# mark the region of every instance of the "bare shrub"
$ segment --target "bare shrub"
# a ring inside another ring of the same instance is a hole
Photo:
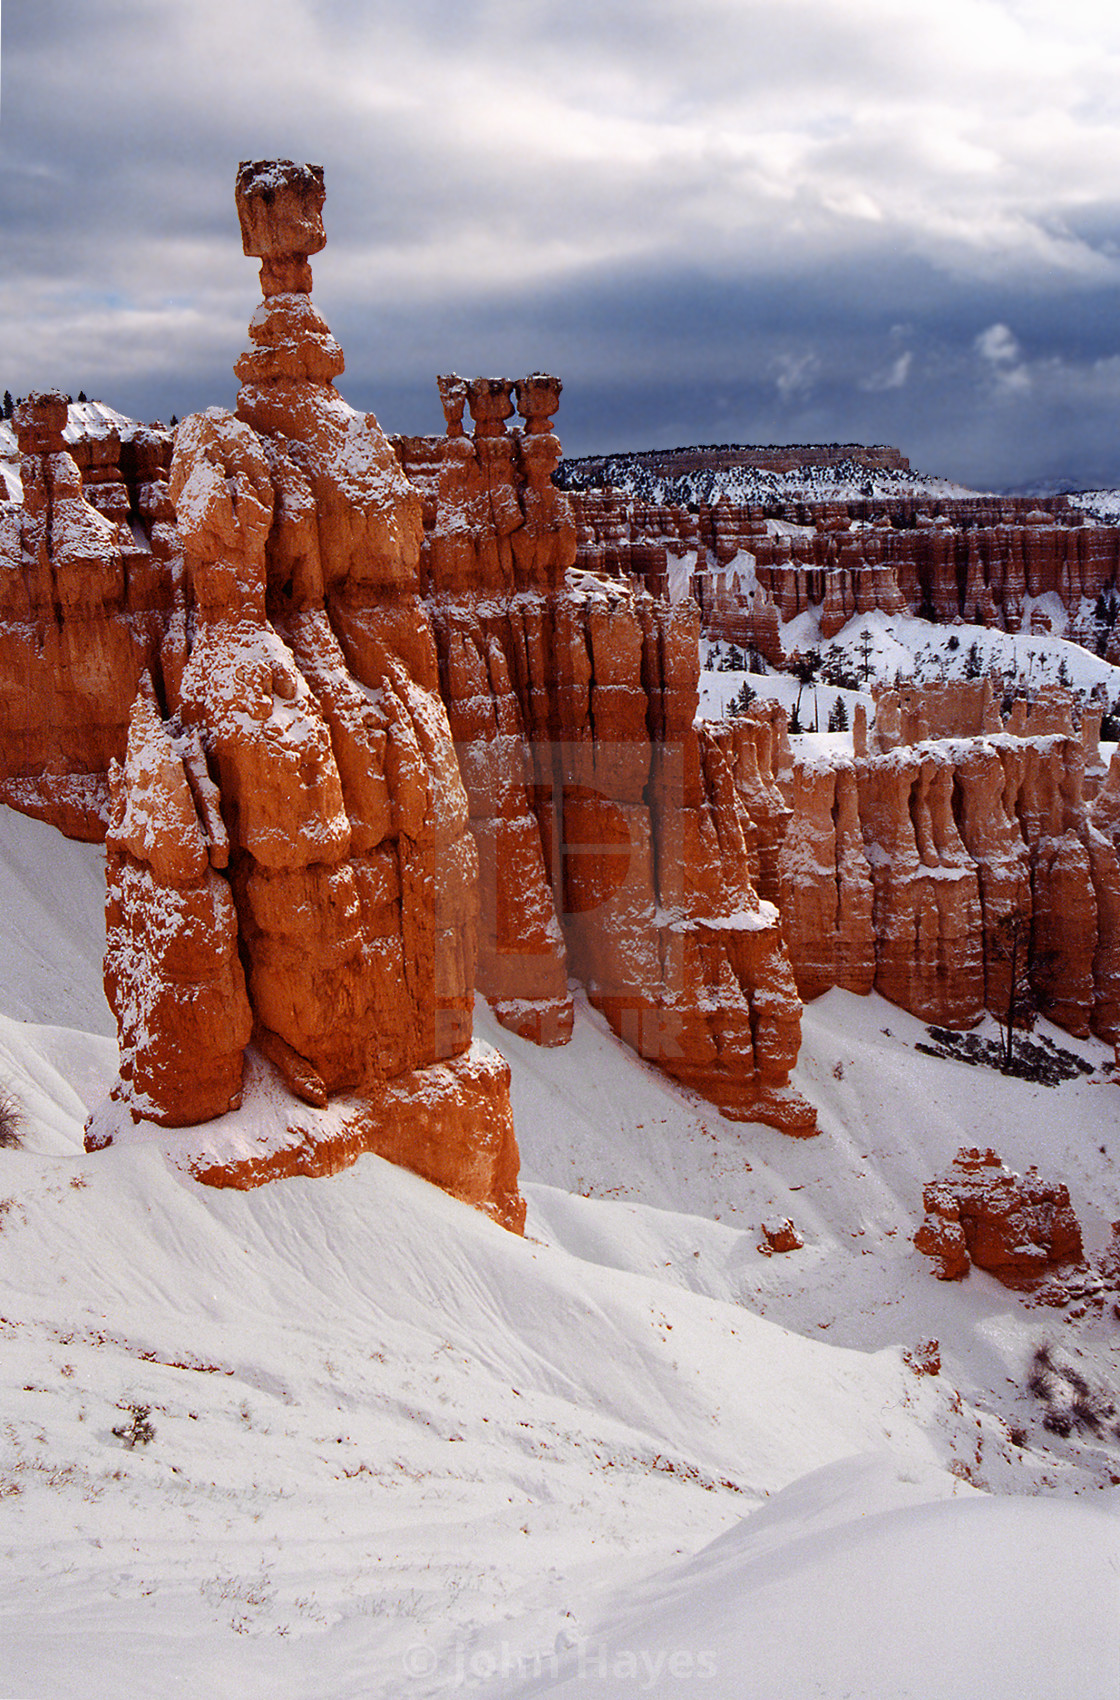
[[[0,1081],[0,1148],[18,1148],[21,1144],[20,1133],[24,1119],[22,1105],[13,1090],[6,1082]]]
[[[132,1404],[122,1404],[117,1407],[131,1418],[130,1422],[113,1427],[112,1434],[123,1442],[126,1448],[132,1450],[138,1445],[148,1445],[155,1437],[155,1429],[149,1420],[150,1414],[150,1407],[146,1405]]]
[[[1027,1380],[1027,1389],[1043,1407],[1042,1425],[1047,1431],[1067,1438],[1075,1429],[1100,1436],[1108,1423],[1116,1417],[1116,1405],[1103,1389],[1095,1388],[1075,1366],[1056,1358],[1045,1341],[1033,1354]],[[1113,1434],[1120,1432],[1120,1424],[1113,1428]]]

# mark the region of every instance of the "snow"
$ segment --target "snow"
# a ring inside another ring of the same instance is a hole
[[[1041,598],[1025,598],[1024,630],[1016,633],[962,623],[951,626],[936,625],[908,615],[890,616],[879,610],[852,618],[831,640],[821,640],[818,611],[807,611],[779,627],[785,655],[818,651],[824,667],[804,688],[791,673],[717,670],[732,646],[702,641],[698,719],[721,719],[745,680],[760,699],[779,701],[789,710],[800,700],[799,715],[803,726],[824,728],[837,697],[844,701],[850,728],[856,703],[863,702],[871,726],[874,721],[873,684],[933,684],[989,674],[1022,694],[1065,681],[1083,701],[1095,695],[1103,708],[1120,708],[1120,669],[1064,636],[1070,620],[1058,597],[1053,593]],[[851,748],[851,733],[820,733],[826,744],[806,736],[797,739],[798,755]],[[833,669],[865,683],[860,691],[829,684],[822,672]],[[1053,622],[1049,634],[1029,635],[1031,609],[1038,609]]]
[[[898,1472],[886,1459],[846,1460],[800,1480],[691,1560],[632,1590],[585,1642],[563,1660],[561,1679],[528,1690],[558,1697],[584,1695],[598,1673],[610,1673],[608,1692],[668,1697],[706,1691],[759,1700],[797,1700],[826,1691],[857,1699],[972,1700],[978,1694],[1018,1695],[1069,1694],[1111,1700],[1116,1691],[1115,1644],[1104,1628],[1115,1613],[1115,1519],[1096,1510],[986,1498],[898,1505],[900,1494],[932,1485]],[[1093,1625],[1083,1642],[1076,1626]]]
[[[1098,489],[1071,493],[1068,498],[1070,504],[1083,510],[1088,519],[1104,524],[1115,524],[1120,522],[1120,489]]]
[[[558,480],[564,489],[605,488],[645,503],[689,507],[714,504],[725,499],[734,505],[774,505],[784,502],[846,502],[870,499],[957,499],[977,495],[975,491],[938,476],[874,466],[846,458],[829,465],[807,465],[783,474],[760,466],[739,465],[724,469],[710,468],[675,476],[659,473],[625,454],[593,460],[590,473],[580,460],[561,461]]]
[[[696,550],[682,555],[667,552],[667,586],[669,603],[674,604],[686,600],[690,594],[690,583],[692,575],[698,570],[698,554]]]
[[[67,424],[63,431],[63,441],[71,445],[82,438],[105,439],[115,430],[123,440],[129,440],[137,428],[137,422],[102,402],[97,401],[69,402]]]
[[[26,1108],[24,1149],[0,1151],[0,1518],[7,1583],[0,1606],[0,1693],[32,1699],[203,1694],[216,1700],[422,1700],[463,1690],[494,1700],[560,1695],[956,1697],[1115,1693],[1118,1445],[1112,1436],[1050,1436],[1024,1386],[1026,1363],[1042,1338],[1097,1385],[1116,1384],[1115,1322],[1030,1307],[981,1273],[947,1287],[910,1245],[924,1185],[963,1143],[995,1144],[1009,1164],[1066,1180],[1093,1252],[1120,1213],[1116,1098],[1103,1045],[1052,1035],[1097,1070],[1051,1090],[919,1053],[926,1028],[884,1001],[831,992],[808,1009],[796,1084],[818,1107],[823,1134],[805,1142],[724,1118],[625,1049],[579,995],[572,1046],[546,1051],[514,1038],[480,1005],[475,1030],[507,1055],[530,1219],[522,1241],[415,1177],[370,1156],[329,1180],[284,1180],[247,1193],[201,1187],[180,1165],[194,1132],[134,1138],[86,1156],[82,1122],[112,1083],[116,1051],[100,988],[101,852],[0,811],[0,913],[7,969],[0,992],[0,1064]],[[792,1218],[805,1247],[772,1257],[760,1249],[762,1222]],[[942,1374],[916,1374],[903,1353],[938,1338]],[[145,1407],[155,1438],[126,1444]],[[261,1107],[250,1091],[243,1134]]]
[[[0,500],[22,504],[23,492],[19,449],[13,427],[5,421],[0,421]]]

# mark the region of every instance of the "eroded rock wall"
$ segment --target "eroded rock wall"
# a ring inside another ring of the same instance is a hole
[[[1086,798],[1086,742],[1071,731],[1017,735],[1007,732],[903,744],[886,699],[885,730],[870,749],[852,756],[806,757],[796,754],[781,787],[793,812],[779,849],[782,924],[800,992],[810,998],[835,985],[858,991],[876,990],[925,1020],[952,1027],[969,1026],[986,1010],[1007,1017],[1011,976],[1028,960],[1031,988],[1041,1012],[1072,1033],[1117,1040],[1118,971],[1117,893],[1120,889],[1120,775],[1116,761],[1094,796]],[[922,725],[938,707],[911,702],[912,724]]]
[[[108,768],[112,759],[124,759],[131,705],[145,670],[160,680],[165,665],[171,666],[184,614],[181,555],[174,529],[167,524],[166,486],[156,477],[145,481],[146,527],[129,523],[129,496],[119,477],[120,440],[116,433],[102,440],[96,466],[89,440],[67,441],[67,399],[53,391],[33,395],[16,409],[15,424],[20,450],[22,503],[0,503],[0,800],[52,822],[71,836],[97,842],[105,837],[109,814]],[[87,483],[70,447],[87,466]]]
[[[556,1043],[570,1031],[569,972],[634,1049],[738,1118],[766,1119],[797,1133],[814,1131],[813,1113],[787,1085],[798,1047],[800,1007],[772,902],[759,901],[752,866],[777,886],[774,832],[759,834],[747,812],[741,788],[762,789],[753,749],[728,732],[696,729],[699,621],[687,595],[673,600],[588,571],[574,572],[575,531],[567,500],[550,482],[560,451],[550,425],[560,386],[539,374],[515,386],[503,380],[440,379],[448,429],[438,467],[426,444],[399,443],[404,464],[424,481],[429,522],[421,572],[439,651],[444,697],[459,750],[483,875],[479,983],[504,1023],[524,1035]],[[525,429],[507,431],[515,392]],[[764,787],[773,815],[784,807],[775,787]],[[471,437],[462,424],[467,404],[475,424]]]
[[[773,607],[784,622],[812,609],[818,613],[822,638],[829,639],[852,617],[874,611],[915,614],[941,623],[966,622],[1020,631],[1032,600],[1053,593],[1060,598],[1079,642],[1092,636],[1087,622],[1097,598],[1117,592],[1120,572],[1120,527],[1089,523],[1061,497],[1038,503],[1011,498],[924,499],[899,497],[831,503],[776,500],[766,507],[721,500],[689,508],[644,501],[611,489],[583,489],[571,493],[578,530],[578,562],[587,569],[637,578],[655,591],[671,581],[673,562],[686,561],[709,636],[752,645],[768,654]]]

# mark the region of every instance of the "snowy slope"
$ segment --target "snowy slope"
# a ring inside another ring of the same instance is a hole
[[[660,472],[622,453],[588,469],[579,459],[561,462],[558,477],[559,487],[570,490],[605,487],[642,502],[683,506],[713,505],[724,499],[735,505],[770,505],[786,502],[843,502],[900,499],[953,499],[977,495],[976,491],[939,476],[873,465],[846,458],[827,465],[806,465],[784,473],[760,466],[740,465],[727,468],[706,468],[690,473],[671,475]]]
[[[1065,636],[1070,619],[1056,594],[1025,601],[1039,607],[1053,625],[1050,633],[1033,635],[971,625],[938,626],[911,616],[890,616],[879,610],[852,618],[831,640],[821,640],[818,611],[809,610],[781,626],[781,642],[786,656],[818,651],[822,664],[813,681],[803,686],[793,674],[780,672],[748,673],[741,669],[723,670],[732,648],[728,643],[703,643],[698,718],[720,719],[746,681],[760,699],[780,701],[789,710],[796,704],[803,727],[819,726],[822,738],[837,696],[843,700],[850,726],[856,702],[864,703],[870,724],[874,718],[873,685],[932,684],[988,675],[1006,690],[1029,695],[1045,685],[1066,684],[1085,701],[1092,699],[1103,709],[1120,712],[1120,669]],[[863,688],[855,691],[828,683],[825,674],[834,671],[858,680]],[[832,747],[851,749],[850,733]]]
[[[0,1543],[9,1579],[0,1602],[0,1693],[27,1697],[204,1695],[219,1700],[395,1700],[465,1691],[514,1700],[528,1694],[951,1694],[920,1669],[927,1635],[993,1699],[1033,1692],[1022,1672],[1044,1631],[1033,1669],[1086,1671],[1077,1691],[1095,1697],[1116,1645],[1113,1440],[1048,1437],[1021,1388],[1029,1349],[1044,1336],[1101,1380],[1115,1340],[1108,1327],[1030,1311],[983,1275],[946,1289],[908,1245],[923,1182],[966,1135],[1068,1180],[1094,1248],[1119,1210],[1112,1084],[1087,1078],[1050,1091],[918,1055],[919,1024],[882,1002],[831,994],[808,1011],[799,1085],[820,1105],[823,1137],[806,1143],[729,1122],[624,1051],[583,1002],[572,1047],[542,1052],[509,1037],[480,1009],[478,1027],[510,1056],[530,1215],[523,1242],[421,1181],[370,1156],[332,1180],[279,1182],[247,1194],[201,1188],[151,1148],[82,1152],[82,1122],[116,1069],[99,988],[100,855],[6,811],[0,812],[0,911],[6,927],[0,1061],[28,1110],[23,1150],[0,1150]],[[1034,1546],[1067,1578],[1044,1610],[1042,1576],[1019,1564],[1021,1603],[1011,1610],[1009,1557]],[[767,1259],[757,1249],[762,1218],[789,1213],[806,1236],[804,1251]],[[932,1334],[941,1339],[943,1374],[916,1375],[902,1352]],[[126,1440],[145,1407],[155,1438],[130,1449]]]
[[[598,1679],[616,1693],[643,1693],[665,1700],[691,1691],[732,1693],[744,1700],[799,1700],[824,1693],[874,1700],[884,1696],[968,1700],[980,1695],[1069,1695],[1108,1700],[1117,1693],[1115,1644],[1098,1630],[1116,1616],[1115,1517],[1065,1505],[990,1497],[899,1505],[899,1489],[907,1486],[883,1459],[848,1460],[801,1479],[690,1561],[629,1592],[591,1640],[551,1662],[528,1692],[573,1700]],[[1074,1646],[1073,1625],[1086,1624],[1088,1634]],[[924,1485],[913,1475],[908,1481],[916,1501]]]

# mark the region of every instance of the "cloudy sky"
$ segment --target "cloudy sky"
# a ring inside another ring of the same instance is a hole
[[[348,355],[342,391],[393,431],[441,428],[433,374],[559,371],[566,385],[558,426],[569,453],[702,442],[892,441],[919,467],[995,488],[1048,480],[1120,484],[1120,10],[1101,0],[188,0],[7,0],[0,15],[0,389],[80,388],[145,419],[234,399],[232,368],[257,296],[255,263],[242,257],[231,188],[239,159],[287,155],[326,167],[328,248],[314,261],[316,300]]]

